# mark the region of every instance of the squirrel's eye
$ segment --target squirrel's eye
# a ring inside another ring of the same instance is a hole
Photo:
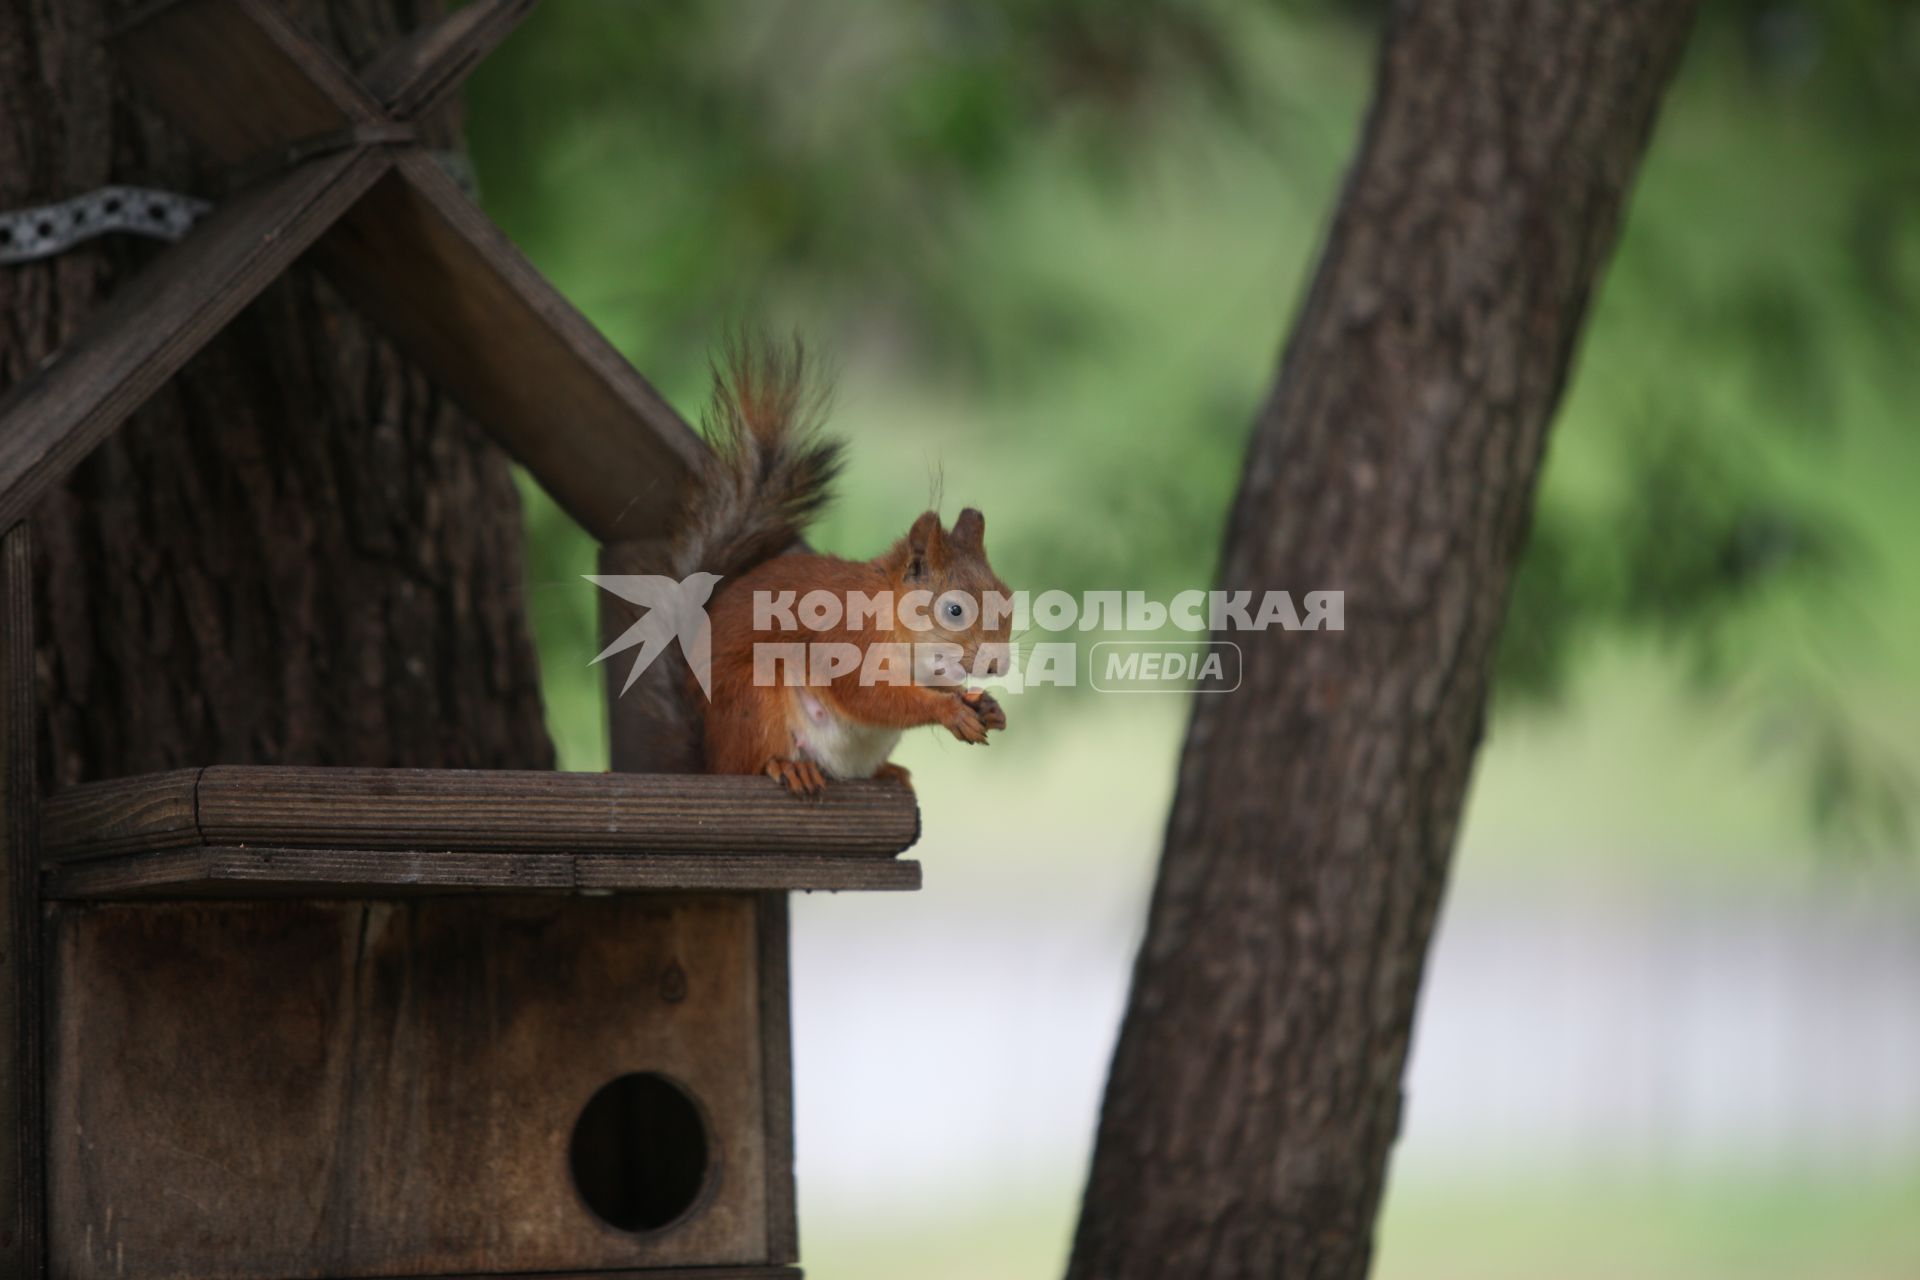
[[[949,602],[946,606],[946,612],[949,617],[956,620],[962,617],[963,613],[963,608],[959,602]]]

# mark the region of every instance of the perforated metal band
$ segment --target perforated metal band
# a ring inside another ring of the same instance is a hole
[[[95,237],[116,231],[176,242],[213,208],[207,200],[156,189],[113,185],[56,203],[0,212],[0,265],[24,263],[50,257]],[[477,199],[477,186],[469,159],[463,152],[436,148],[428,152],[470,197]],[[294,163],[310,154],[310,150],[291,153],[285,159]],[[365,140],[350,133],[346,140],[357,144]]]
[[[118,185],[105,187],[62,202],[0,213],[0,264],[26,262],[52,256],[93,237],[112,232],[125,232],[171,241],[179,240],[211,207],[207,201],[166,191]]]

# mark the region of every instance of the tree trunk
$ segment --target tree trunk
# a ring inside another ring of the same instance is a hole
[[[34,513],[41,695],[48,714],[46,778],[52,785],[183,765],[225,762],[504,767],[550,765],[530,636],[523,618],[520,509],[505,459],[319,279],[299,266],[240,318]],[[101,36],[137,5],[99,0],[0,0],[0,208],[46,202],[122,181],[219,197],[223,179],[117,75]],[[100,240],[41,263],[0,268],[0,386],[15,381],[63,344],[90,312],[162,247],[121,238]],[[397,0],[308,0],[288,7],[356,67],[433,14],[434,5]]]
[[[1402,0],[1388,20],[1375,103],[1326,248],[1251,445],[1219,572],[1223,589],[1344,590],[1344,632],[1235,634],[1244,651],[1244,684],[1235,694],[1196,700],[1149,921],[1110,1078],[1069,1276],[1083,1278],[1362,1277],[1402,1101],[1400,1085],[1424,958],[1482,725],[1494,645],[1526,530],[1543,443],[1630,182],[1690,25],[1691,5],[1660,0]]]

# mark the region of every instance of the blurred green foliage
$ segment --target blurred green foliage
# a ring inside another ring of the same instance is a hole
[[[471,146],[486,202],[505,227],[692,418],[714,337],[742,315],[800,327],[839,354],[844,374],[840,426],[857,458],[843,504],[819,532],[828,548],[864,556],[897,534],[932,489],[989,510],[996,563],[1014,584],[1169,592],[1209,581],[1242,450],[1354,140],[1370,83],[1377,11],[1371,4],[1056,0],[699,3],[572,0],[544,7],[480,72],[469,95]],[[1768,745],[1801,759],[1815,815],[1863,840],[1900,839],[1910,801],[1920,671],[1905,640],[1920,622],[1913,410],[1920,384],[1920,152],[1911,143],[1920,95],[1920,15],[1886,0],[1784,6],[1743,0],[1710,8],[1661,126],[1556,432],[1500,660],[1502,713],[1552,707],[1593,647],[1632,637],[1669,647],[1709,694],[1731,690],[1762,710]],[[598,717],[586,540],[531,491],[533,604],[564,761],[593,764]]]

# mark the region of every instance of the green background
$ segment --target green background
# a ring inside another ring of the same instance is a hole
[[[1013,2],[549,3],[479,72],[469,96],[471,148],[486,207],[690,419],[704,394],[706,352],[741,319],[800,329],[839,371],[832,428],[853,446],[844,492],[814,541],[846,556],[874,555],[932,501],[984,508],[995,567],[1016,588],[1176,590],[1209,585],[1242,450],[1356,143],[1373,74],[1378,14],[1368,5]],[[1554,433],[1452,891],[1460,902],[1629,901],[1651,929],[1689,904],[1764,901],[1786,934],[1849,894],[1895,902],[1920,930],[1914,827],[1920,759],[1919,433],[1920,151],[1913,146],[1920,21],[1904,4],[1710,5],[1661,121]],[[1855,1159],[1842,1139],[1819,1159],[1790,1142],[1764,1156],[1517,1157],[1453,1177],[1445,1150],[1393,1179],[1381,1239],[1381,1274],[1397,1276],[1896,1276],[1920,1274],[1920,1149]],[[1006,918],[1010,897],[1112,903],[1116,965],[1139,919],[1183,725],[1180,702],[1046,689],[1010,700],[1011,729],[984,754],[921,734],[904,748],[926,808],[928,889],[916,902],[804,903],[799,928],[853,931],[906,911],[934,926]],[[810,1274],[834,1278],[1057,1275],[1091,1130],[1006,1178],[968,1173],[885,1215],[834,1189],[808,1195],[807,1098],[836,1065],[805,1058],[810,988],[800,993],[803,1236]],[[605,767],[589,540],[528,484],[528,599],[563,766]],[[1841,1054],[1907,1054],[1863,1024]]]

